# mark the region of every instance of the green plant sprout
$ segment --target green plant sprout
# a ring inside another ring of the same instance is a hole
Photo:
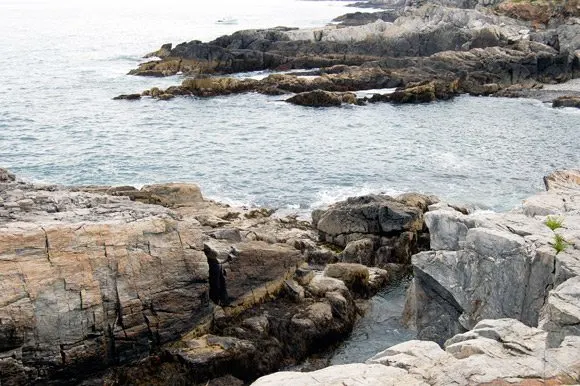
[[[557,254],[565,250],[568,246],[568,244],[566,240],[560,235],[556,233],[554,236],[554,240],[552,245],[555,250]]]
[[[558,217],[548,216],[545,221],[544,224],[553,231],[554,231],[559,228],[561,228],[564,220],[563,219]]]

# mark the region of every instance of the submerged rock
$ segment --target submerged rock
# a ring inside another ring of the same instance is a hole
[[[113,100],[137,100],[141,99],[141,94],[123,94],[113,98]]]

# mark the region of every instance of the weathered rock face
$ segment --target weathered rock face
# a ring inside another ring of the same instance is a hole
[[[455,333],[471,328],[482,319],[507,317],[517,319],[530,326],[537,326],[542,312],[544,316],[542,324],[554,330],[568,331],[566,325],[574,326],[574,315],[568,322],[559,299],[564,298],[565,308],[574,309],[577,300],[570,290],[574,285],[568,282],[580,274],[580,251],[577,247],[580,237],[580,207],[576,199],[580,187],[577,183],[578,170],[546,177],[546,186],[555,188],[526,200],[521,210],[502,214],[490,213],[477,213],[467,216],[451,210],[436,210],[425,215],[425,220],[430,232],[432,251],[420,253],[412,257],[415,277],[407,299],[406,318],[409,323],[417,328],[419,338],[433,340],[441,344]],[[564,221],[564,226],[553,231],[545,225],[546,215],[556,216]],[[560,249],[555,245],[557,236],[563,238],[564,250]],[[550,294],[550,289],[560,286]],[[571,326],[569,331],[576,331]]]
[[[303,359],[308,355],[323,350],[348,334],[354,325],[357,310],[350,287],[354,290],[376,291],[389,277],[386,271],[353,265],[338,265],[321,272],[311,272],[307,266],[301,267],[291,279],[285,281],[278,298],[238,313],[235,308],[228,306],[216,310],[210,335],[188,334],[176,342],[163,348],[160,353],[135,366],[118,369],[107,379],[113,383],[124,385],[128,379],[131,383],[168,384],[164,374],[170,374],[173,383],[189,384],[228,374],[249,383],[258,377],[279,369],[282,363],[291,364]],[[336,278],[340,276],[345,282]]]
[[[204,200],[197,185],[183,183],[150,185],[138,190],[132,187],[77,187],[73,189],[54,186],[39,186],[17,181],[5,170],[0,185],[0,354],[0,383],[5,384],[24,384],[32,382],[76,382],[104,368],[128,363],[160,350],[171,358],[178,358],[173,351],[163,351],[164,344],[176,340],[186,332],[194,341],[210,330],[215,304],[222,304],[231,318],[266,300],[271,300],[284,290],[284,284],[304,260],[303,249],[315,248],[314,235],[309,225],[291,218],[283,219],[269,218],[272,212],[267,210],[242,210]],[[207,367],[191,379],[204,380],[235,356],[251,356],[252,344],[230,345],[226,337],[217,343],[198,344]],[[221,343],[223,354],[206,355],[208,350],[213,353]],[[344,310],[354,321],[355,310],[353,306]],[[320,334],[326,333],[325,326],[320,324]],[[165,206],[145,204],[131,200],[160,204]],[[278,365],[275,357],[267,363]],[[347,330],[349,324],[345,322],[340,328]],[[186,352],[181,358],[191,358]],[[306,283],[307,274],[300,278]]]
[[[45,378],[66,379],[71,382],[90,371],[144,356],[160,344],[175,339],[211,313],[207,297],[208,264],[202,249],[202,229],[197,221],[177,220],[175,214],[165,208],[132,202],[126,198],[60,190],[53,187],[40,188],[20,183],[1,183],[0,191],[0,320],[0,382],[8,384],[26,383]]]
[[[325,385],[330,384],[397,385],[464,385],[543,384],[547,381],[557,384],[574,384],[580,376],[580,336],[567,337],[557,348],[546,348],[548,334],[544,331],[529,327],[513,319],[482,320],[468,333],[456,335],[445,343],[445,351],[433,342],[413,340],[393,346],[369,359],[366,364],[355,364],[331,367],[310,373],[280,372],[259,379],[252,385],[289,385],[302,384]]]
[[[408,263],[410,256],[421,248],[426,248],[423,244],[423,214],[429,205],[435,202],[435,198],[417,194],[408,194],[395,198],[382,195],[373,195],[351,198],[333,205],[325,211],[314,211],[312,215],[314,227],[318,230],[320,239],[344,249],[340,255],[341,259],[347,262],[361,263],[370,266],[383,266],[389,263]]]

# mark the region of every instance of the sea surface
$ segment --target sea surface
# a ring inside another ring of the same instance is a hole
[[[113,96],[181,83],[179,75],[162,79],[129,76],[125,74],[143,60],[142,56],[168,42],[176,43],[196,39],[206,41],[239,29],[280,26],[310,27],[323,25],[338,15],[357,10],[344,7],[349,2],[280,0],[225,1],[112,1],[0,0],[0,165],[31,181],[67,184],[143,184],[173,181],[197,182],[206,196],[235,204],[263,205],[307,216],[311,210],[352,195],[375,192],[395,193],[413,191],[435,194],[448,201],[501,210],[519,205],[522,199],[542,189],[542,176],[555,169],[580,166],[580,110],[554,109],[535,100],[461,97],[451,101],[420,105],[395,106],[387,104],[333,108],[308,108],[286,104],[282,97],[251,94],[212,98],[177,98],[169,102],[145,99],[135,102],[111,100]],[[238,19],[238,25],[219,25],[216,20],[227,17]]]

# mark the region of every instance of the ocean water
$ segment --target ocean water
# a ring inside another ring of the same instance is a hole
[[[543,188],[541,177],[554,169],[580,166],[580,110],[554,109],[535,100],[461,97],[452,101],[416,106],[394,106],[387,104],[322,109],[294,106],[283,102],[281,97],[250,94],[211,98],[177,98],[169,102],[146,99],[137,102],[113,101],[113,96],[181,83],[181,77],[145,78],[124,75],[142,61],[142,56],[167,42],[177,43],[194,39],[206,41],[238,29],[280,26],[306,27],[323,25],[338,15],[357,10],[345,7],[347,2],[280,0],[225,1],[198,2],[178,0],[156,1],[100,1],[0,0],[0,165],[31,181],[68,184],[142,184],[173,181],[198,182],[205,196],[236,204],[262,205],[307,215],[311,210],[352,195],[375,192],[395,193],[413,191],[435,194],[449,201],[502,210],[519,205],[522,199]],[[237,18],[239,25],[218,25],[215,21],[225,17]]]

